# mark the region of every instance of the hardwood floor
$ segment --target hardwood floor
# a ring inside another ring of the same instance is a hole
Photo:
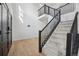
[[[8,54],[8,56],[46,56],[42,53],[41,55],[38,51],[38,39],[37,38],[33,38],[31,39],[27,39],[14,41],[10,50]]]

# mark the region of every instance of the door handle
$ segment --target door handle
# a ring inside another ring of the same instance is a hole
[[[1,34],[1,29],[0,31],[0,36]]]
[[[9,31],[13,30],[8,26],[7,29]]]
[[[7,28],[8,32],[10,29],[9,25]]]

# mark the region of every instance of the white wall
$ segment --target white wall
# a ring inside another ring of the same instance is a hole
[[[76,10],[75,12],[76,8],[76,4],[72,4],[74,3],[70,4],[64,7],[64,9],[60,10],[64,13],[66,14],[62,14],[61,17],[61,21],[66,21],[75,19],[74,18],[75,14]]]
[[[74,12],[66,13],[68,14],[61,15],[61,21],[64,21],[73,20],[75,15],[75,10]]]
[[[79,13],[79,3],[76,3],[76,11],[78,11]],[[78,16],[78,34],[79,32],[79,14]]]
[[[31,4],[27,3],[29,4],[12,4],[13,12],[13,19],[12,28],[13,32],[12,30],[13,34],[11,35],[13,35],[12,39],[13,37],[13,41],[16,40],[25,39],[29,38],[38,37],[38,31],[42,28],[43,28],[44,23],[40,22],[37,18],[38,18],[38,11],[37,11],[40,6],[37,4]],[[18,5],[20,5],[24,12],[23,13],[23,19],[22,17],[23,22],[22,24],[19,18],[19,14]],[[29,27],[27,27],[27,25],[32,25]]]

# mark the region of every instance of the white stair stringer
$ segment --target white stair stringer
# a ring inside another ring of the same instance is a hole
[[[67,37],[67,33],[69,33],[73,22],[72,20],[70,21],[68,21],[60,22],[55,30],[52,34],[43,48],[42,51],[45,55],[52,56],[65,56],[66,54],[66,43]]]

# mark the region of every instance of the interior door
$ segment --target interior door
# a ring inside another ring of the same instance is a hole
[[[7,28],[8,27],[7,25],[8,23],[7,22],[8,18],[7,20],[8,15],[7,17],[7,11],[5,5],[1,5],[3,6],[3,14],[2,18],[3,16],[2,23],[2,29],[3,41],[3,55],[7,55],[8,51],[7,47],[8,49],[7,41],[8,43],[8,37],[7,33],[8,35]]]

